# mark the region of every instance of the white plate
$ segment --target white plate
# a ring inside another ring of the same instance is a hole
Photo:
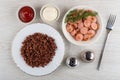
[[[99,12],[95,9],[90,7],[84,6],[76,6],[74,7],[69,10],[68,10],[63,19],[62,24],[62,30],[64,34],[68,41],[76,45],[80,45],[78,46],[83,45],[89,45],[91,43],[95,42],[99,37],[103,29],[101,17]],[[67,33],[66,27],[66,23],[64,23],[65,21],[65,19],[67,15],[70,11],[74,10],[75,9],[82,9],[89,10],[87,9],[92,10],[98,12],[97,18],[99,23],[100,27],[97,32],[95,36],[91,39],[87,41],[76,41],[69,33],[68,31]]]
[[[61,63],[63,59],[64,53],[64,44],[61,36],[60,35],[55,29],[48,25],[44,24],[36,23],[38,24],[33,24],[29,25],[23,29],[19,32],[18,33],[15,38],[12,44],[12,55],[13,59],[19,68],[23,71],[31,75],[38,76],[45,75],[50,73],[54,71]],[[41,32],[39,33],[47,34],[49,36],[53,37],[55,40],[55,44],[56,42],[57,48],[56,53],[53,59],[48,65],[43,68],[44,67],[37,67],[33,68],[27,65],[24,60],[22,56],[21,55],[20,48],[21,50],[22,43],[26,37],[27,36],[35,33],[37,32]]]

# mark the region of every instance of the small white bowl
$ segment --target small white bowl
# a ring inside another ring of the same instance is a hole
[[[17,14],[17,19],[23,23],[27,23],[25,24],[30,23],[31,23],[35,20],[36,16],[36,12],[34,8],[30,5],[22,5],[18,8],[17,12],[16,16]],[[34,16],[32,20],[29,22],[24,22],[21,20],[20,20],[19,16],[19,12],[21,8],[25,7],[26,6],[31,7],[32,8],[34,12]]]
[[[64,35],[67,39],[68,41],[74,44],[79,46],[84,45],[88,45],[96,41],[99,37],[102,31],[103,30],[101,17],[98,11],[93,8],[92,8],[85,6],[76,6],[74,7],[67,11],[68,12],[64,15],[62,23],[62,30]],[[72,10],[74,10],[75,9],[82,9],[89,10],[87,9],[92,10],[98,12],[97,18],[99,23],[100,27],[97,32],[95,36],[89,40],[87,41],[77,41],[71,36],[69,32],[67,32],[66,27],[65,19],[68,13]]]
[[[44,22],[49,23],[50,22],[54,22],[58,20],[60,16],[60,10],[56,5],[52,4],[47,4],[43,6],[40,11],[40,16],[43,21]],[[52,7],[56,8],[57,12],[58,12],[57,16],[55,20],[49,21],[45,20],[43,16],[43,10],[47,7]]]

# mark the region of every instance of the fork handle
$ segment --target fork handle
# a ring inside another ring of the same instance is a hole
[[[100,67],[103,55],[106,44],[109,34],[111,30],[107,29],[107,32],[104,43],[100,54],[99,61],[97,66],[97,70],[100,70]]]

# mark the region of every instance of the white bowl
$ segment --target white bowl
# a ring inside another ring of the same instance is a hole
[[[52,4],[47,4],[43,6],[40,11],[40,16],[43,21],[47,23],[54,22],[58,20],[60,16],[60,10],[56,5]],[[58,13],[58,15],[56,19],[52,21],[48,21],[44,19],[43,15],[43,11],[46,7],[50,7],[48,6],[52,7],[51,6],[55,8],[56,8],[56,9]]]
[[[30,5],[21,5],[18,9],[16,15],[17,15],[17,19],[23,23],[28,24],[26,23],[31,23],[35,20],[36,16],[36,10]],[[32,20],[29,22],[24,22],[21,20],[20,20],[19,16],[19,12],[21,8],[26,7],[24,6],[28,6],[32,8],[34,12],[34,16]]]
[[[93,8],[92,8],[85,6],[76,6],[74,7],[67,11],[68,12],[64,15],[62,23],[62,29],[63,33],[69,42],[73,43],[73,44],[81,46],[79,45],[89,45],[91,43],[95,42],[99,37],[103,29],[102,24],[101,17],[98,11]],[[87,9],[92,10],[98,12],[97,18],[99,23],[100,27],[95,36],[89,40],[87,41],[77,41],[71,36],[69,32],[67,32],[66,27],[65,19],[68,13],[72,10],[74,10],[75,9],[82,9],[89,10]]]

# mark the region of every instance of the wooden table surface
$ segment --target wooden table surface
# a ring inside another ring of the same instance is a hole
[[[0,80],[119,80],[120,78],[120,24],[120,0],[0,0]],[[61,65],[57,69],[57,70],[50,74],[45,76],[35,77],[36,76],[31,76],[25,73],[18,68],[12,59],[11,52],[11,45],[14,38],[17,32],[29,24],[25,24],[19,21],[16,14],[18,9],[21,5],[30,5],[34,7],[36,9],[37,13],[36,18],[33,22],[34,23],[41,23],[42,21],[39,16],[39,12],[42,6],[48,3],[53,3],[57,5],[59,7],[61,11],[61,15],[59,20],[55,23],[50,23],[49,25],[53,26],[55,29],[59,31],[63,38],[65,43],[66,49],[64,59]],[[72,44],[69,43],[65,38],[62,32],[61,28],[61,24],[63,16],[67,10],[76,5],[85,5],[93,7],[97,9],[100,13],[102,18],[104,30],[98,41],[93,44],[85,46],[76,46]],[[96,58],[94,62],[92,63],[83,63],[81,60],[78,68],[72,69],[68,68],[65,64],[65,60],[67,56],[77,56],[79,59],[80,53],[81,51],[85,49],[90,49],[94,50],[96,54]],[[97,65],[100,53],[105,37],[105,27],[110,13],[116,14],[117,15],[117,19],[112,32],[111,33],[109,38],[107,44],[103,58],[101,66],[101,70],[99,71],[96,70]]]

